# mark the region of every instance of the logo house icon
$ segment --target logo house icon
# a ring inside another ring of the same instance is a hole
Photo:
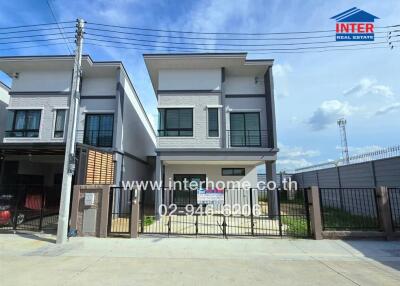
[[[330,18],[336,20],[336,41],[374,41],[374,20],[379,18],[367,12],[354,7]]]

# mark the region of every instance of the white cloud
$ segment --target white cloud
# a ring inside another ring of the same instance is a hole
[[[319,156],[321,153],[317,150],[306,150],[302,147],[296,146],[289,146],[279,143],[278,145],[280,150],[278,154],[278,158],[277,163],[278,170],[292,171],[296,169],[312,165],[313,163],[307,160],[306,158],[311,158]]]
[[[376,95],[391,98],[394,96],[392,89],[388,86],[377,84],[377,82],[375,79],[363,78],[356,85],[349,89],[344,91],[343,93],[345,96],[349,96],[354,95],[358,97],[362,97],[368,95]]]
[[[330,101],[325,101],[314,111],[313,115],[309,118],[307,122],[311,127],[314,131],[322,130],[332,124],[336,123],[336,120],[342,117],[348,116],[352,114],[357,108],[351,106],[346,102],[342,102],[338,100],[328,100]]]
[[[289,95],[289,89],[288,91],[289,81],[288,76],[293,70],[292,66],[287,63],[283,63],[285,64],[275,64],[273,67],[274,83],[276,96],[281,98],[290,96]]]
[[[384,115],[388,113],[400,110],[400,102],[395,102],[395,103],[385,106],[381,108],[375,112],[375,115],[379,116],[380,115]]]

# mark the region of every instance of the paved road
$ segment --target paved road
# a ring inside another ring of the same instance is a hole
[[[342,241],[326,240],[322,241],[278,239],[250,239],[160,238],[154,237],[135,239],[119,239],[73,238],[68,244],[61,246],[54,244],[54,237],[45,235],[37,236],[26,235],[0,234],[0,285],[42,285],[203,285],[321,285],[400,285],[400,242],[368,241]]]

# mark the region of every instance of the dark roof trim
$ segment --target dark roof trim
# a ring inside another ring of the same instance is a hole
[[[265,94],[226,94],[225,97],[228,98],[255,98],[253,97],[260,98],[258,97],[264,98],[265,96]]]
[[[12,91],[8,93],[11,95],[68,95],[71,93],[68,91],[26,91],[18,92]]]
[[[157,94],[162,94],[179,93],[221,93],[221,90],[157,90]]]

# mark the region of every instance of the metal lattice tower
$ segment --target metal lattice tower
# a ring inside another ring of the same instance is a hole
[[[346,130],[346,120],[343,118],[340,119],[336,121],[339,127],[341,140],[342,156],[343,159],[345,164],[349,164],[349,155],[347,139]]]

